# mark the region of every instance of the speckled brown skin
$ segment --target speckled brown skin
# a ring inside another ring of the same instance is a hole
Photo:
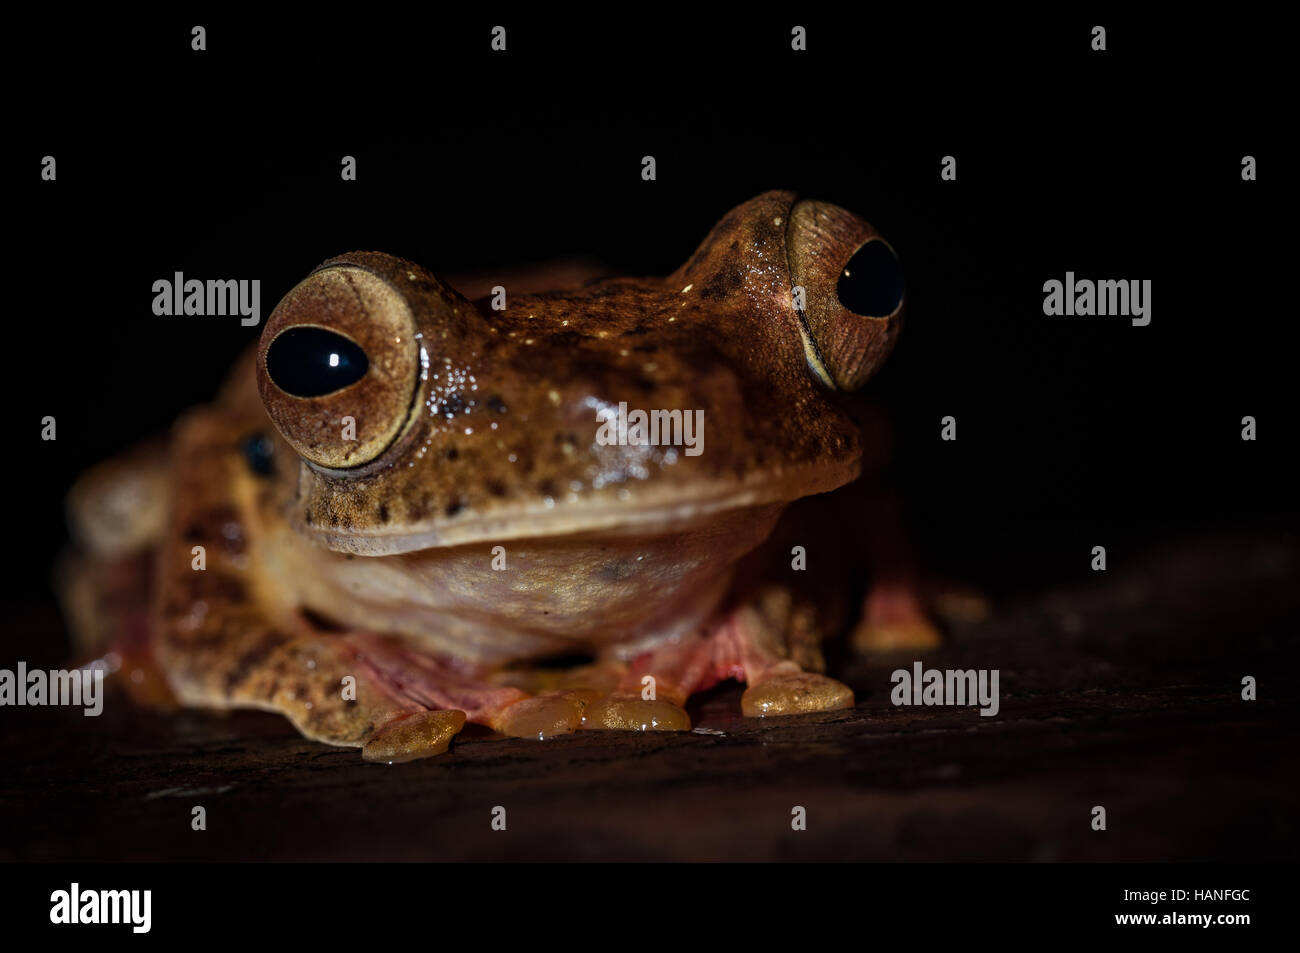
[[[627,524],[630,512],[689,502],[781,502],[842,485],[856,475],[861,450],[857,430],[835,395],[809,370],[800,313],[791,304],[791,261],[808,283],[809,312],[823,325],[822,352],[836,352],[833,319],[875,357],[868,372],[884,359],[896,335],[900,313],[879,320],[832,312],[838,268],[827,273],[820,261],[845,261],[873,232],[865,222],[821,230],[811,246],[805,230],[791,233],[791,222],[811,218],[791,193],[773,192],[740,206],[718,224],[686,265],[665,279],[608,279],[573,292],[506,297],[506,311],[473,306],[420,267],[385,255],[359,252],[330,260],[320,270],[349,265],[384,279],[409,305],[429,354],[432,379],[421,382],[399,440],[378,459],[339,478],[307,469],[291,516],[301,530],[345,551],[387,553],[430,545]],[[596,448],[593,399],[614,406],[703,409],[708,428],[706,453],[666,463],[663,448]],[[336,421],[346,412],[361,422],[395,416],[383,400],[367,406],[365,394],[344,393],[295,414],[300,419]],[[298,286],[273,314],[262,337],[263,352],[283,326],[302,321]],[[637,464],[651,472],[646,480],[629,475]],[[390,465],[400,457],[417,465],[403,469]]]
[[[854,251],[876,235],[867,223],[835,207],[772,191],[728,213],[684,266],[665,279],[604,279],[574,290],[507,296],[505,310],[469,301],[421,267],[380,253],[353,253],[328,261],[285,297],[267,322],[258,349],[239,363],[217,402],[183,416],[171,438],[165,529],[157,543],[152,645],[171,689],[185,705],[261,707],[283,712],[307,735],[327,742],[365,746],[367,757],[397,760],[441,751],[467,718],[511,734],[544,736],[578,728],[689,727],[682,705],[690,695],[727,676],[745,680],[748,714],[779,714],[851,705],[849,690],[821,674],[820,638],[848,618],[838,574],[857,571],[856,558],[822,544],[817,581],[790,569],[790,540],[811,549],[827,538],[812,523],[783,522],[774,556],[758,552],[790,502],[844,485],[858,476],[863,450],[860,431],[838,392],[863,382],[893,347],[901,309],[878,318],[851,314],[839,305],[834,282]],[[370,359],[365,378],[332,394],[303,398],[282,390],[265,364],[268,347],[287,327],[324,327],[353,339]],[[632,409],[704,410],[703,453],[690,457],[679,447],[600,446],[596,410],[622,402]],[[593,665],[560,675],[519,669],[519,662],[575,651],[595,656]],[[269,473],[250,466],[243,443],[259,433],[272,442]],[[640,696],[646,674],[657,680],[657,700]],[[806,291],[803,311],[791,299],[796,275]],[[193,569],[195,546],[204,547],[206,569]],[[505,572],[492,565],[497,546],[504,548]]]

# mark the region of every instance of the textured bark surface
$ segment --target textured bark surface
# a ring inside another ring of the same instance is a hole
[[[927,667],[1000,669],[1001,712],[983,719],[975,709],[892,707],[890,671],[911,665],[911,656],[852,663],[837,670],[859,693],[855,710],[769,722],[741,719],[738,686],[723,686],[692,706],[696,733],[633,735],[590,732],[543,743],[493,737],[472,727],[441,757],[395,766],[364,764],[357,751],[305,742],[281,717],[260,713],[155,715],[111,697],[99,719],[59,709],[6,708],[0,712],[0,859],[75,860],[235,859],[1038,860],[1294,859],[1296,854],[1295,670],[1300,546],[1280,533],[1272,539],[1214,536],[1150,551],[1139,562],[1051,590],[1001,599],[990,622],[956,628],[944,649],[921,657]],[[31,665],[56,665],[58,619],[40,611],[15,622],[9,645]],[[1256,676],[1260,700],[1240,699],[1244,675]],[[1108,830],[1090,829],[1092,806],[1106,807]],[[194,805],[207,809],[207,831],[190,830]],[[790,830],[795,805],[807,809],[807,831]],[[506,807],[508,830],[491,830],[491,811]]]

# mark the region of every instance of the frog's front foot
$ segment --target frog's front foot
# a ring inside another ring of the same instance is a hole
[[[690,717],[682,707],[669,700],[657,698],[651,699],[634,692],[621,692],[607,695],[597,700],[586,709],[582,727],[589,729],[645,731],[688,731],[692,728]]]
[[[487,723],[497,732],[512,737],[532,737],[543,740],[575,731],[582,723],[584,710],[595,697],[595,692],[579,690],[550,690],[514,701],[490,718]]]
[[[374,731],[366,740],[362,749],[363,760],[393,763],[409,761],[440,754],[446,751],[453,737],[461,731],[466,722],[466,713],[460,710],[427,710],[398,716]]]
[[[675,691],[672,685],[665,685],[659,696],[646,696],[646,686],[631,675],[627,665],[614,660],[605,660],[565,671],[526,669],[504,673],[498,680],[532,693],[531,697],[515,703],[500,714],[493,727],[501,733],[521,737],[547,737],[580,730],[690,731],[691,720],[683,708],[685,693]]]
[[[579,730],[687,731],[691,728],[690,718],[680,706],[667,700],[646,698],[631,692],[605,693],[595,689],[550,690],[515,702],[502,711],[492,722],[492,727],[503,734],[515,737],[536,737],[540,740]]]

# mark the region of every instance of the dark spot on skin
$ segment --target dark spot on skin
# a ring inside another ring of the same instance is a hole
[[[459,513],[464,507],[464,501],[457,499],[448,503],[445,509],[445,513],[447,517],[452,517]]]
[[[313,521],[313,517],[310,511],[306,513],[305,521],[307,525],[312,525]]]
[[[491,495],[498,497],[504,497],[506,494],[506,488],[504,484],[497,480],[488,480],[486,483],[486,488]]]
[[[588,336],[572,330],[564,330],[555,332],[549,335],[549,343],[557,348],[563,348],[574,347],[586,340]]]
[[[505,414],[508,412],[508,407],[499,396],[492,396],[487,399],[486,404],[489,409],[496,413]]]
[[[445,414],[455,415],[462,412],[466,408],[466,403],[462,395],[457,393],[451,395],[442,402],[442,409]]]
[[[380,523],[387,523],[389,519],[389,511],[387,505],[384,503],[380,503],[378,509],[377,517]]]
[[[651,332],[654,329],[642,324],[640,324],[624,332],[624,336],[640,336]]]
[[[646,393],[650,393],[656,389],[656,385],[653,381],[643,378],[639,378],[635,381],[635,385],[642,391]]]
[[[407,505],[408,518],[413,521],[418,521],[423,519],[427,516],[428,510],[428,502],[426,498],[422,497],[418,497],[409,501]]]
[[[548,479],[539,484],[539,489],[543,495],[553,497],[557,496],[557,491],[555,483],[551,480]]]
[[[596,576],[600,581],[609,582],[620,582],[630,577],[634,571],[628,563],[620,561],[607,564],[597,571]]]
[[[706,282],[700,290],[700,297],[706,299],[713,299],[724,298],[731,293],[739,289],[743,284],[743,276],[739,268],[728,268],[717,273]]]
[[[457,448],[451,446],[445,453],[445,458],[450,461],[458,460],[459,454]]]
[[[253,647],[241,655],[226,673],[225,684],[227,694],[231,692],[259,668],[287,639],[268,633],[253,643]]]
[[[729,247],[729,251],[734,253],[738,250],[739,246],[739,240],[733,240]]]
[[[245,437],[240,443],[240,450],[250,471],[259,476],[266,477],[274,474],[273,444],[264,433],[259,432]]]

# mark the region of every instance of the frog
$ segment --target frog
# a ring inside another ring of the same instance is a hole
[[[393,763],[443,754],[468,723],[508,737],[550,739],[580,731],[692,731],[688,700],[729,679],[743,683],[742,715],[778,719],[853,708],[854,691],[827,673],[825,643],[846,630],[859,651],[935,645],[940,637],[907,572],[887,571],[855,590],[873,526],[898,543],[897,520],[855,488],[887,442],[853,401],[896,346],[907,296],[897,252],[866,219],[829,202],[771,190],[726,212],[683,265],[666,277],[543,276],[473,290],[387,252],[353,252],[328,259],[285,294],[210,403],[185,411],[165,437],[93,467],[70,490],[68,506],[75,547],[59,573],[65,609],[79,646],[129,675],[128,690],[144,704],[279,712],[310,740],[360,749],[364,760]],[[874,568],[898,568],[902,547],[887,543]]]

